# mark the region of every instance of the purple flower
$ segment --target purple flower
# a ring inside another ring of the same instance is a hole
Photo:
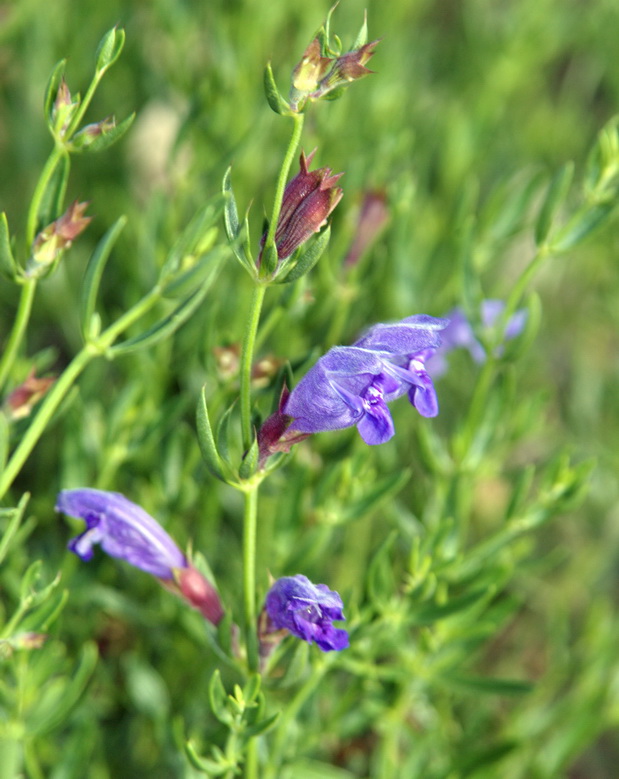
[[[311,433],[340,429],[356,425],[364,441],[371,445],[384,443],[394,435],[394,427],[387,403],[406,393],[409,400],[422,416],[432,417],[438,414],[438,402],[432,382],[425,368],[425,361],[433,355],[441,341],[439,332],[448,322],[425,315],[416,315],[392,324],[378,324],[371,328],[352,346],[334,347],[315,364],[288,397],[283,412],[294,419],[288,430],[292,432]]]
[[[282,260],[292,255],[296,248],[305,242],[326,223],[327,219],[342,197],[343,190],[335,185],[343,174],[331,175],[331,169],[325,167],[311,171],[307,169],[313,157],[314,151],[306,158],[302,151],[300,158],[300,171],[286,186],[284,193],[275,236],[278,258]],[[263,245],[266,238],[266,233],[262,239]],[[262,253],[257,263],[261,263]]]
[[[298,574],[291,577],[284,577],[277,580],[267,594],[265,608],[274,629],[286,629],[299,638],[310,643],[315,642],[322,651],[341,650],[349,646],[348,634],[346,630],[333,627],[332,621],[346,620],[342,613],[343,603],[340,595],[323,584],[314,584],[304,575]]]
[[[156,521],[140,507],[118,493],[85,488],[61,491],[58,497],[56,510],[83,519],[87,526],[84,533],[70,541],[68,548],[86,562],[93,557],[93,546],[98,543],[108,555],[123,559],[139,569],[163,579],[174,579],[174,569],[185,568],[189,563],[171,538]]]
[[[476,338],[472,327],[461,308],[457,307],[448,314],[449,323],[443,332],[441,345],[426,367],[432,377],[437,378],[443,375],[447,370],[447,364],[446,355],[455,348],[466,348],[476,363],[483,363],[486,359],[486,351],[482,345]],[[481,324],[484,329],[489,329],[493,327],[505,308],[505,304],[502,300],[489,299],[481,302]],[[527,311],[519,310],[510,319],[505,327],[504,336],[505,341],[512,339],[521,333],[527,321]]]
[[[108,555],[125,560],[134,566],[160,579],[165,587],[181,597],[201,612],[206,619],[217,625],[224,614],[218,594],[209,582],[189,562],[172,539],[163,529],[158,522],[137,505],[118,493],[86,488],[60,491],[57,499],[56,510],[83,519],[87,527],[83,533],[69,542],[68,548],[84,561],[89,561],[93,556],[93,546],[98,543]]]

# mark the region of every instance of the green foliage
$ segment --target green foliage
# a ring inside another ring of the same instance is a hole
[[[369,76],[296,113],[280,92],[316,31],[324,49],[339,57],[353,40],[367,4],[352,0],[331,10],[281,2],[47,3],[33,0],[8,5],[0,35],[7,64],[2,86],[0,261],[0,778],[231,776],[309,779],[611,776],[617,763],[617,456],[616,337],[619,307],[616,258],[619,181],[619,72],[616,55],[616,2],[596,0],[586,6],[554,0],[371,3],[351,51],[380,38]],[[316,435],[260,465],[258,429],[277,406],[284,378],[289,389],[329,346],[351,343],[370,324],[422,312],[440,316],[462,306],[489,358],[477,365],[464,349],[449,354],[449,371],[436,382],[441,412],[435,420],[420,418],[403,398],[392,406],[397,435],[385,446],[366,447],[354,429]],[[88,565],[68,553],[65,545],[83,526],[54,513],[57,490],[80,485],[121,492],[158,518],[220,594],[227,615],[216,628],[145,574],[98,551]],[[326,654],[288,635],[258,656],[255,631],[270,578],[300,573],[341,592],[351,648]],[[300,147],[343,176],[344,197],[324,229],[280,264],[271,240],[257,268],[260,240]],[[40,276],[26,271],[36,237],[75,201],[88,201],[93,221]],[[359,233],[359,205],[368,190],[384,195],[390,222],[352,268],[342,262]],[[479,305],[487,298],[503,299],[507,307],[493,328],[483,328]],[[504,343],[504,325],[521,308],[528,312],[523,332]],[[34,395],[23,394],[33,373],[56,381]]]

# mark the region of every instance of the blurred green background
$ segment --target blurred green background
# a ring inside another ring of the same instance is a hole
[[[367,6],[370,37],[383,39],[369,66],[377,73],[352,87],[341,100],[310,111],[303,140],[305,151],[318,147],[316,163],[343,172],[344,199],[334,214],[330,264],[320,265],[314,298],[297,301],[293,326],[274,328],[266,352],[297,359],[329,345],[330,327],[343,293],[335,265],[353,238],[356,212],[365,190],[386,190],[391,223],[363,265],[356,294],[337,341],[347,343],[368,323],[422,312],[440,316],[461,300],[457,264],[463,212],[477,215],[474,260],[486,297],[504,297],[534,251],[529,222],[500,229],[501,206],[538,175],[549,175],[573,159],[578,182],[597,132],[619,110],[618,5],[616,0],[405,0],[386,2],[342,1],[332,23],[346,46],[352,43]],[[0,4],[0,200],[13,234],[20,235],[34,185],[52,145],[41,114],[44,88],[54,63],[66,56],[69,89],[83,92],[91,75],[97,42],[114,23],[127,30],[126,50],[100,86],[87,119],[138,114],[130,134],[108,152],[74,158],[67,200],[88,200],[95,218],[54,277],[40,286],[27,346],[42,370],[56,373],[80,346],[76,315],[66,303],[75,298],[86,259],[100,237],[121,213],[130,218],[103,284],[103,304],[111,317],[147,288],[173,239],[198,206],[217,192],[229,164],[240,210],[252,202],[253,241],[256,246],[290,128],[267,108],[261,87],[264,64],[271,61],[277,82],[286,94],[290,72],[329,9],[326,4],[279,0],[139,1],[21,0]],[[91,366],[57,424],[46,434],[14,489],[33,492],[32,510],[40,518],[27,554],[50,560],[73,584],[60,633],[70,650],[94,634],[105,657],[81,723],[67,737],[70,747],[111,751],[109,776],[176,776],[174,764],[162,763],[167,721],[182,705],[190,723],[205,715],[206,681],[192,673],[200,653],[190,637],[166,634],[165,618],[196,624],[145,580],[120,572],[106,559],[85,570],[63,553],[68,531],[51,510],[57,489],[79,483],[125,492],[145,506],[161,506],[158,516],[183,543],[189,537],[207,556],[229,599],[238,593],[238,561],[228,552],[238,541],[238,497],[213,486],[201,468],[192,423],[198,388],[217,373],[212,347],[238,342],[249,288],[231,260],[213,297],[171,343],[146,354]],[[618,470],[619,380],[619,229],[616,223],[568,255],[548,261],[534,284],[543,302],[540,332],[520,380],[523,393],[540,406],[535,423],[508,456],[513,471],[567,446],[577,459],[597,458],[585,504],[539,531],[532,542],[531,561],[514,575],[513,592],[527,605],[480,659],[480,665],[540,681],[532,700],[491,711],[512,738],[530,742],[501,772],[474,776],[611,778],[618,764],[619,664],[616,660],[619,547]],[[476,533],[481,537],[505,498],[505,482],[490,468],[475,488]],[[473,369],[462,360],[462,373],[442,382],[439,431],[446,429]],[[17,298],[15,287],[1,281],[2,328],[8,327]],[[467,727],[443,734],[455,749],[466,742]],[[363,573],[362,564],[338,575],[347,583]],[[337,459],[336,445],[324,441],[322,454]],[[384,468],[395,467],[394,455],[376,455]],[[152,378],[141,386],[127,380],[140,372]],[[404,427],[406,409],[397,409],[396,426]],[[263,511],[278,504],[267,490]],[[132,595],[118,593],[118,583],[126,580]],[[466,765],[448,776],[468,776]],[[108,614],[121,613],[132,627]]]

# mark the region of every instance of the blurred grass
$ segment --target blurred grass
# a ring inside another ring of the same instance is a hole
[[[339,295],[336,264],[352,236],[355,209],[367,188],[386,188],[392,214],[390,226],[360,271],[359,286],[373,291],[354,300],[339,340],[347,343],[365,324],[421,311],[440,316],[458,300],[456,216],[467,208],[491,226],[498,189],[574,159],[578,178],[598,129],[619,109],[619,66],[615,52],[619,10],[616,0],[462,0],[379,3],[346,0],[337,8],[335,29],[350,43],[367,4],[371,38],[383,38],[370,65],[377,74],[356,85],[341,100],[311,112],[304,140],[306,151],[318,145],[317,163],[344,172],[345,197],[335,214],[331,257],[316,271],[318,291],[335,290],[335,299],[298,300],[292,325],[274,329],[267,350],[284,358],[324,347]],[[37,175],[52,145],[42,118],[42,93],[53,63],[68,55],[67,78],[72,91],[84,91],[101,34],[115,23],[127,29],[126,49],[97,94],[88,119],[139,112],[130,136],[107,153],[75,159],[67,199],[88,199],[96,219],[56,274],[39,291],[27,352],[50,349],[42,368],[56,372],[78,348],[75,314],[70,310],[87,256],[106,229],[122,212],[130,218],[115,253],[122,258],[104,278],[104,308],[113,315],[145,289],[177,233],[200,204],[219,191],[223,171],[232,163],[235,192],[242,210],[252,201],[253,242],[257,242],[287,131],[264,104],[261,70],[269,59],[283,92],[290,72],[327,10],[327,5],[249,0],[118,2],[22,0],[0,5],[0,199],[13,232],[19,232]],[[563,447],[598,461],[585,505],[539,531],[531,562],[515,573],[510,591],[526,607],[477,661],[480,673],[538,679],[535,694],[522,702],[477,704],[477,692],[455,706],[445,698],[444,756],[437,748],[434,765],[411,766],[409,775],[494,777],[497,766],[475,767],[470,742],[483,744],[488,729],[522,745],[501,762],[503,777],[610,777],[619,757],[617,746],[619,666],[616,661],[619,526],[617,477],[619,288],[616,261],[619,233],[616,225],[566,257],[548,262],[535,285],[543,300],[542,329],[520,380],[523,393],[543,393],[543,416],[509,458],[514,471]],[[131,770],[178,776],[178,766],[163,762],[166,718],[183,707],[190,723],[204,717],[207,679],[191,672],[199,655],[191,637],[165,632],[169,620],[193,621],[146,581],[102,559],[86,570],[63,554],[66,532],[51,510],[59,487],[79,483],[126,492],[157,514],[171,531],[206,553],[228,600],[239,593],[239,563],[228,551],[238,545],[238,496],[214,487],[202,469],[192,430],[196,393],[205,380],[215,385],[212,347],[238,340],[249,289],[231,260],[214,296],[172,342],[147,353],[89,367],[74,397],[34,454],[14,490],[33,491],[33,510],[40,520],[29,553],[54,561],[74,583],[62,637],[75,647],[94,635],[105,650],[91,704],[66,743],[93,742],[95,752],[112,751],[110,776],[130,775],[118,755],[132,754]],[[476,260],[487,297],[502,297],[533,252],[531,230],[497,240],[489,236]],[[288,517],[307,515],[299,495],[280,496],[280,475],[265,489],[263,512],[276,530],[275,550],[285,562],[295,530]],[[493,525],[505,483],[490,472],[475,488],[474,534]],[[443,382],[438,432],[448,432],[449,416],[473,370],[462,361],[462,373]],[[375,454],[378,469],[389,473],[404,459],[418,467],[414,440]],[[382,541],[381,525],[367,523],[364,537],[354,532],[342,539],[366,552]],[[16,303],[15,288],[1,282],[3,327]],[[339,441],[317,443],[318,455],[336,462]],[[414,505],[424,505],[423,476],[410,487]],[[356,743],[352,735],[343,761],[354,766]],[[407,409],[395,408],[396,427],[404,428]],[[397,510],[388,505],[383,513],[395,523]],[[356,572],[338,574],[351,587]],[[151,379],[139,385],[130,380],[139,373]],[[124,575],[132,596],[120,594]],[[456,765],[459,749],[471,759]],[[142,700],[143,684],[154,690]]]

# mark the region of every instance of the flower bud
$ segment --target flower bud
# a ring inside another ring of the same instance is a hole
[[[53,384],[56,378],[37,378],[33,368],[28,376],[21,385],[20,385],[9,394],[4,403],[4,409],[7,415],[10,420],[16,420],[24,418],[30,415],[33,407],[45,394]]]
[[[327,219],[342,197],[344,191],[335,185],[343,174],[331,175],[331,169],[326,167],[311,171],[307,169],[313,157],[314,151],[306,158],[302,151],[300,158],[300,171],[288,184],[285,189],[275,237],[278,259],[282,260],[290,256],[300,246],[323,227]],[[262,259],[262,249],[257,263],[260,264]],[[263,248],[267,233],[262,238]]]
[[[74,239],[82,233],[93,218],[84,216],[84,212],[89,204],[86,202],[80,203],[76,200],[63,215],[43,229],[36,237],[33,243],[31,255],[26,265],[26,277],[41,277],[55,261],[59,259],[64,251],[70,247]]]
[[[201,612],[204,617],[216,627],[224,616],[222,605],[218,594],[209,582],[203,577],[201,573],[190,564],[186,567],[175,570],[175,581],[178,586],[181,596],[192,606]]]

